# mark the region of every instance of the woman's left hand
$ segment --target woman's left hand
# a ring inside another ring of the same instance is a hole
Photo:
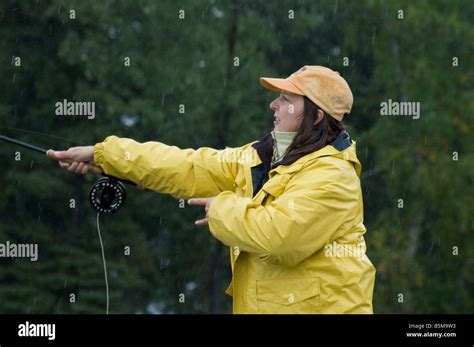
[[[207,212],[208,214],[209,207],[214,197],[210,197],[212,198],[193,198],[188,200],[188,204],[191,205],[200,205],[205,207],[206,216],[204,219],[196,220],[195,223],[197,225],[207,225],[208,223],[208,217]]]

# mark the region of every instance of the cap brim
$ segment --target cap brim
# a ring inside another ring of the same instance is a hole
[[[293,93],[299,95],[304,95],[304,93],[299,90],[295,85],[286,79],[275,78],[261,77],[260,80],[261,85],[267,89],[268,89],[275,92],[285,91]]]

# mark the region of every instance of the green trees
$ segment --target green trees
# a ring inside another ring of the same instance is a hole
[[[357,2],[343,1],[299,2],[286,0],[277,2],[231,1],[191,1],[33,2],[7,1],[2,5],[0,55],[0,132],[43,146],[57,149],[97,143],[112,134],[142,141],[156,140],[186,148],[238,146],[257,139],[271,128],[272,115],[267,107],[273,96],[258,84],[259,76],[284,76],[307,64],[325,65],[338,71],[350,82],[355,98],[354,108],[346,121],[362,162],[368,255],[378,270],[374,303],[376,312],[473,312],[471,260],[468,255],[473,242],[469,208],[472,204],[472,150],[467,137],[472,132],[473,90],[468,85],[472,78],[473,6],[468,2]],[[71,175],[37,154],[1,143],[0,151],[2,198],[0,202],[0,241],[39,243],[39,261],[0,258],[0,313],[100,313],[105,311],[105,290],[95,216],[87,201],[88,190],[96,177]],[[101,216],[101,228],[108,265],[112,313],[157,312],[201,313],[206,312],[230,312],[231,300],[223,292],[230,278],[227,249],[212,238],[206,228],[196,228],[192,222],[203,212],[171,197],[129,189],[127,205],[117,216]],[[54,104],[63,100],[95,102],[96,118],[55,116]],[[420,102],[421,118],[381,116],[380,103],[388,100]]]

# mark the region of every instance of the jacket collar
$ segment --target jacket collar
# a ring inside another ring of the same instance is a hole
[[[262,164],[266,172],[270,171],[271,167],[271,162],[273,151],[273,139],[270,132],[258,141],[251,145],[257,152],[260,162],[257,161],[254,166]]]
[[[352,162],[358,176],[360,176],[361,170],[361,165],[357,157],[356,152],[356,142],[351,139],[351,144],[342,151],[340,151],[331,144],[324,147],[319,150],[313,152],[305,155],[301,157],[292,163],[288,165],[280,165],[275,167],[271,170],[281,174],[284,173],[288,173],[300,170],[307,162],[322,157],[329,156],[345,160]]]
[[[257,165],[263,163],[266,172],[271,170],[269,169],[276,169],[278,172],[283,171],[287,171],[294,163],[303,164],[308,160],[314,159],[323,156],[336,156],[354,144],[354,156],[355,154],[355,141],[352,141],[348,132],[343,130],[332,143],[316,151],[306,154],[295,155],[286,157],[271,168],[271,161],[273,153],[273,139],[270,132],[261,139],[253,144],[252,145],[256,150],[261,162],[254,163]],[[358,162],[357,157],[345,155],[348,160],[354,159]]]
[[[356,154],[356,142],[351,140],[348,133],[344,131],[330,144],[318,150],[305,155],[304,154],[297,157],[290,158],[286,158],[278,163],[272,169],[271,162],[273,151],[273,139],[270,132],[259,141],[252,144],[258,155],[251,166],[251,171],[253,187],[253,197],[261,189],[270,176],[270,177],[277,173],[281,174],[295,172],[301,169],[305,163],[320,157],[329,156],[336,157],[344,160],[348,160],[352,162],[358,176],[360,176],[361,170],[361,165]]]

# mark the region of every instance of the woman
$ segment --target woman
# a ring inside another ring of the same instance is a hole
[[[322,66],[305,66],[285,79],[261,78],[262,86],[281,93],[269,106],[274,112],[274,130],[262,139],[239,148],[184,150],[157,142],[138,143],[130,139],[111,136],[94,146],[73,148],[60,152],[49,151],[49,155],[70,171],[80,173],[101,172],[133,181],[144,188],[171,195],[177,198],[191,198],[188,204],[205,206],[206,216],[195,224],[208,224],[212,235],[231,248],[232,281],[226,293],[233,296],[233,313],[373,313],[372,299],[375,276],[375,269],[365,254],[362,196],[360,182],[361,165],[356,155],[356,143],[351,140],[341,121],[351,110],[353,101],[351,90],[345,80],[336,72]]]

